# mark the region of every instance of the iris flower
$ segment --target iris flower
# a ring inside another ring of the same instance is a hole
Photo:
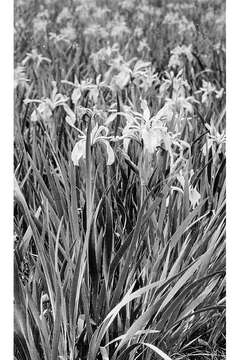
[[[39,105],[36,110],[34,110],[31,116],[31,121],[35,122],[39,120],[41,118],[46,122],[51,122],[52,120],[53,111],[58,107],[61,106],[65,106],[66,102],[68,98],[57,92],[56,82],[54,80],[52,83],[53,89],[50,98],[44,98],[40,100],[36,99],[25,99],[24,102],[25,104],[32,103],[38,103]]]
[[[197,191],[196,187],[194,187],[190,184],[189,185],[189,200],[191,204],[191,205],[194,209],[199,203],[201,199],[201,194]],[[174,186],[172,186],[172,190],[176,190],[182,193],[183,195],[185,186],[185,179],[182,170],[179,171],[181,172],[177,175],[177,179],[181,186],[181,188]],[[194,172],[192,169],[190,173],[189,184],[192,178],[194,174]]]
[[[198,93],[198,92],[202,93],[202,103],[209,104],[210,100],[210,97],[215,94],[215,97],[220,100],[223,95],[224,89],[222,88],[219,90],[217,90],[215,86],[211,83],[204,80],[202,82],[202,86],[199,91],[195,92]]]
[[[104,82],[105,81],[101,81],[101,75],[98,75],[96,79],[96,84],[92,83],[92,79],[83,80],[79,83],[78,79],[75,77],[74,83],[71,82],[66,80],[62,80],[62,83],[65,83],[74,87],[71,98],[74,105],[77,105],[79,101],[81,98],[82,94],[85,90],[89,90],[89,97],[96,105],[98,98],[101,89],[105,88],[109,88],[108,87]]]
[[[183,79],[182,72],[182,70],[180,70],[176,77],[172,77],[172,74],[169,74],[167,78],[165,80],[166,85],[168,85],[168,87],[172,86],[172,94],[171,98],[167,98],[166,101],[166,105],[173,113],[177,112],[181,116],[184,112],[189,113],[193,113],[193,108],[192,103],[197,101],[191,96],[186,97],[186,93],[187,93],[190,87],[187,81]]]
[[[108,135],[109,129],[104,126],[99,126],[97,123],[92,130],[91,133],[91,145],[93,146],[97,143],[99,143],[106,146],[107,154],[107,165],[111,165],[114,161],[115,157],[114,152],[109,142],[112,138],[112,137]],[[86,159],[86,141],[87,137],[85,133],[78,129],[74,127],[76,129],[77,129],[80,134],[79,136],[79,140],[75,145],[72,152],[71,157],[72,160],[75,166],[78,166],[80,158]]]
[[[61,82],[72,86],[74,87],[71,98],[74,105],[78,105],[77,104],[81,97],[83,92],[86,90],[90,90],[92,85],[92,84],[91,80],[82,80],[79,84],[79,82],[76,76],[75,75],[74,83],[71,82],[66,80],[62,80]]]
[[[208,149],[209,151],[211,148],[215,148],[214,143],[217,147],[217,151],[219,154],[222,150],[222,149],[226,142],[226,136],[225,132],[219,133],[216,128],[213,124],[209,125],[210,124],[205,124],[205,127],[209,130],[209,134],[207,134],[207,140],[205,144],[203,145],[202,150],[202,151],[205,157]]]
[[[171,56],[169,62],[169,67],[175,68],[177,67],[181,68],[184,66],[184,62],[182,58],[183,54],[188,60],[190,64],[193,60],[192,49],[192,45],[187,46],[185,45],[181,46],[178,46],[174,48],[171,52]]]
[[[156,150],[157,146],[161,146],[162,140],[168,150],[169,146],[169,137],[166,126],[164,120],[166,117],[165,109],[161,109],[155,116],[151,117],[150,112],[146,100],[142,100],[141,105],[143,112],[142,114],[138,113],[134,113],[125,115],[127,118],[127,124],[123,130],[124,146],[126,151],[130,139],[143,140],[144,147],[148,152],[152,154]]]
[[[23,59],[22,64],[23,66],[27,64],[29,61],[33,61],[36,65],[37,70],[41,64],[42,63],[44,62],[51,63],[51,60],[49,58],[45,57],[38,53],[36,49],[33,49],[32,52],[26,54],[26,57]]]

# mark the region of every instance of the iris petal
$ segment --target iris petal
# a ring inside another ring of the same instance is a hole
[[[72,151],[71,158],[75,166],[77,166],[79,165],[79,161],[81,157],[85,158],[86,156],[86,139],[82,139],[76,143]]]
[[[103,140],[102,138],[101,142],[106,145],[107,153],[108,160],[107,161],[107,165],[112,165],[115,159],[115,157],[114,152],[112,148],[107,140]]]
[[[100,135],[104,130],[105,134],[104,136],[107,136],[109,131],[108,128],[102,125],[98,127],[98,125],[97,125],[93,128],[95,129],[96,127],[96,132],[94,134],[94,138],[96,141],[99,136],[100,138]]]
[[[145,121],[148,122],[150,118],[150,111],[147,104],[146,100],[142,100],[141,105],[141,107],[143,111],[143,116]]]

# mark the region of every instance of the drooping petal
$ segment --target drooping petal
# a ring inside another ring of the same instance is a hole
[[[115,159],[115,157],[114,152],[112,148],[107,140],[102,139],[101,142],[102,143],[106,145],[107,155],[108,160],[107,161],[107,165],[112,165]]]
[[[175,191],[173,190],[180,192],[182,195],[184,193],[182,189],[176,186],[171,186],[171,190]]]
[[[75,166],[77,166],[79,165],[79,161],[81,157],[84,159],[85,159],[86,155],[86,139],[80,139],[75,145],[72,151],[71,158]]]
[[[150,118],[150,111],[148,106],[146,100],[142,100],[141,103],[141,107],[143,111],[143,116],[145,121],[148,122]]]
[[[75,106],[78,102],[81,96],[81,90],[79,86],[78,88],[76,88],[73,90],[71,98],[73,103],[74,103]]]

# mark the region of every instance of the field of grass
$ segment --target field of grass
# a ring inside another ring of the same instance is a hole
[[[147,360],[162,359],[166,360],[225,359],[225,168],[226,164],[225,147],[225,3],[221,0],[154,0],[15,0],[14,39],[14,255],[14,355],[16,360]]]

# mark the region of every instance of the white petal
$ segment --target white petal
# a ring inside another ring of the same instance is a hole
[[[82,139],[76,143],[72,151],[71,158],[75,166],[78,166],[80,158],[83,157],[85,160],[86,154],[86,140],[84,139]]]
[[[141,107],[143,111],[143,116],[146,122],[148,122],[150,118],[150,111],[147,104],[146,100],[142,100],[141,103]]]
[[[130,75],[128,70],[126,69],[122,69],[124,70],[121,70],[119,74],[113,77],[113,83],[114,83],[121,89],[122,89],[126,86],[130,79]]]
[[[112,148],[107,140],[103,140],[102,138],[101,142],[105,144],[107,149],[107,157],[108,155],[107,165],[111,165],[114,162],[115,158],[114,152]]]
[[[156,147],[156,141],[155,137],[154,137],[152,132],[145,127],[142,130],[142,137],[145,149],[146,149],[150,152],[148,153],[153,153],[155,151]]]
[[[75,88],[72,93],[72,94],[71,98],[73,103],[76,105],[78,102],[81,96],[81,92],[80,88]]]
[[[35,109],[31,115],[31,121],[33,122],[37,122],[38,121],[38,117]]]
[[[179,192],[183,194],[184,193],[182,189],[178,187],[174,186],[171,186],[171,189]]]
[[[99,91],[97,87],[92,88],[89,92],[89,98],[93,100],[91,101],[95,102],[93,103],[96,104],[98,99]]]
[[[94,138],[96,139],[102,135],[100,135],[104,130],[105,134],[101,136],[107,136],[109,131],[110,130],[106,127],[102,125],[100,126],[99,126],[95,134]]]
[[[165,134],[163,138],[163,140],[165,147],[166,150],[169,151],[170,155],[171,153],[171,143],[172,145],[171,139],[169,135],[170,134]]]
[[[40,103],[43,101],[39,100],[31,99],[26,98],[23,102],[25,103],[23,104],[36,103]]]
[[[224,90],[222,87],[219,91],[215,90],[216,97],[217,99],[221,99],[223,95],[224,91]]]
[[[189,198],[189,199],[193,208],[198,204],[201,198],[201,197],[200,193],[195,189],[197,188],[192,188],[190,185]]]
[[[35,118],[40,121],[41,117],[43,121],[47,122],[51,121],[52,113],[52,112],[48,104],[44,102],[43,102],[37,107],[36,112],[36,117],[34,116],[33,115],[34,119],[35,120],[31,119],[32,121],[36,121]]]

